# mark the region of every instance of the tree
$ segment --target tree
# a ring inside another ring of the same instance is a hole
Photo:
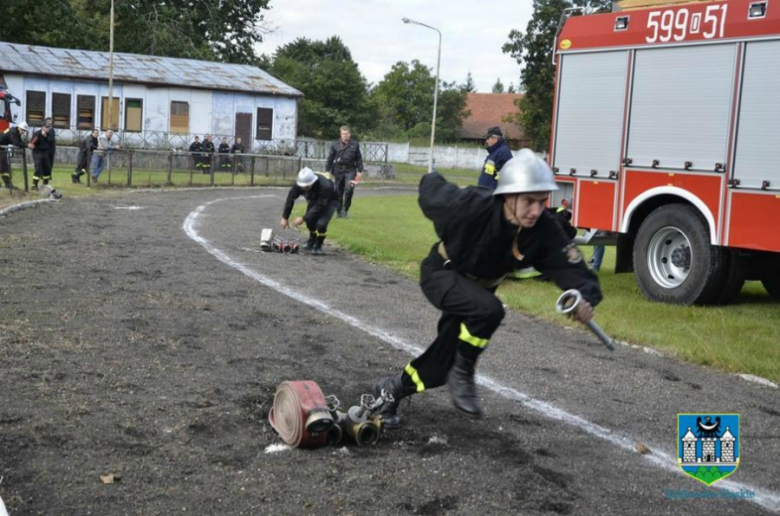
[[[219,2],[204,0],[123,0],[115,3],[115,51],[151,55],[188,58],[236,63],[253,64],[258,60],[253,48],[269,30],[264,21],[263,11],[268,9],[269,0],[234,0]],[[36,0],[34,9],[26,2],[11,2],[3,6],[3,22],[0,26],[0,40],[16,43],[104,51],[109,50],[110,2],[99,0]]]
[[[517,90],[514,84],[515,83],[510,83],[507,89],[507,93],[513,94],[517,93]]]
[[[426,137],[430,135],[435,79],[431,73],[431,69],[414,59],[411,63],[397,62],[373,90],[372,94],[381,114],[381,127],[385,136]],[[436,141],[443,142],[456,140],[464,118],[470,114],[465,108],[467,93],[464,88],[453,83],[442,82],[439,92],[436,121]]]
[[[492,93],[504,93],[504,86],[500,78],[498,78],[492,88]]]
[[[521,73],[521,85],[525,92],[519,103],[520,110],[515,117],[515,122],[522,126],[525,134],[537,150],[548,149],[549,143],[552,115],[554,83],[554,68],[551,54],[556,32],[561,15],[566,8],[587,5],[592,12],[611,9],[611,0],[596,0],[589,2],[585,0],[534,0],[534,13],[524,33],[514,29],[509,32],[509,41],[503,45],[502,50],[516,59],[519,65],[525,65]]]
[[[368,85],[352,58],[349,50],[338,37],[334,36],[323,42],[300,38],[278,49],[268,69],[269,72],[304,93],[304,97],[299,103],[298,130],[300,134],[317,137],[330,138],[338,134],[338,126],[349,125],[356,135],[373,127],[377,117],[376,109],[368,96]]]
[[[476,92],[476,87],[470,70],[467,75],[466,82],[459,87],[460,91],[467,93],[471,93]]]

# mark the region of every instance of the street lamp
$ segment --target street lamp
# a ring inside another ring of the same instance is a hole
[[[402,20],[405,24],[410,24],[419,25],[433,30],[437,32],[439,36],[438,56],[437,58],[436,77],[434,99],[433,110],[431,134],[430,151],[429,167],[428,171],[429,173],[433,171],[433,164],[435,132],[436,123],[437,105],[439,78],[439,74],[441,51],[441,46],[442,36],[439,30],[429,25],[404,17]]]

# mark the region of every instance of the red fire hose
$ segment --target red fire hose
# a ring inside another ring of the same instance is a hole
[[[294,447],[317,447],[325,444],[327,433],[334,423],[324,396],[318,384],[313,381],[285,381],[278,386],[275,394],[273,406],[269,413],[269,422],[285,443]]]

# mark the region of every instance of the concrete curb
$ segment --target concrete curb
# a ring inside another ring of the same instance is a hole
[[[38,199],[40,200],[30,201],[14,205],[0,210],[0,218],[14,212],[30,208],[33,208],[45,203],[49,203],[56,202],[56,199]]]

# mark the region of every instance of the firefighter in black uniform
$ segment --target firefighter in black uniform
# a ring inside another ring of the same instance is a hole
[[[193,160],[193,168],[201,169],[201,155],[200,153],[203,149],[202,144],[198,136],[195,136],[193,141],[189,147],[190,152]]]
[[[215,147],[211,139],[211,135],[206,135],[203,141],[202,148],[203,152],[201,160],[201,167],[203,171],[203,174],[209,174],[211,170],[212,162],[212,157],[215,152]]]
[[[358,141],[351,138],[351,132],[349,126],[341,126],[340,131],[340,139],[332,144],[326,164],[326,172],[333,173],[338,199],[337,216],[347,218],[356,182],[361,180],[364,171],[361,152]]]
[[[48,136],[50,148],[49,151],[49,156],[52,169],[55,161],[56,143],[56,133],[53,127],[53,120],[51,117],[47,117],[44,122],[45,125],[48,129],[47,138]]]
[[[423,354],[413,360],[400,372],[377,383],[373,388],[373,394],[378,397],[384,389],[394,396],[394,402],[384,404],[380,410],[386,427],[392,428],[401,425],[397,410],[400,399],[447,383],[456,409],[477,418],[483,412],[474,381],[476,362],[504,317],[504,307],[494,292],[505,277],[514,270],[532,265],[545,272],[563,289],[578,289],[585,299],[575,317],[582,322],[590,321],[594,308],[602,299],[597,277],[586,267],[581,254],[544,206],[550,192],[557,189],[550,166],[528,149],[523,149],[503,167],[496,191],[478,187],[459,188],[435,172],[425,175],[419,186],[419,203],[425,216],[432,220],[440,241],[434,244],[428,257],[422,261],[420,282],[424,295],[442,313],[438,326],[438,336]]]
[[[227,138],[223,136],[221,143],[218,148],[218,152],[220,155],[220,170],[227,171],[231,169],[231,165],[229,157],[230,150],[230,146],[227,142]]]
[[[90,163],[92,154],[98,147],[99,137],[99,133],[98,129],[93,129],[90,135],[85,138],[82,143],[77,158],[77,164],[74,172],[72,175],[72,183],[80,183],[80,177],[85,174]]]
[[[33,189],[37,191],[39,182],[43,180],[44,185],[47,185],[51,179],[52,169],[51,157],[52,149],[52,142],[49,135],[52,130],[49,126],[45,125],[42,128],[34,133],[28,146],[33,152],[33,159],[35,170],[33,177]]]
[[[240,173],[244,173],[243,159],[234,155],[238,154],[242,154],[245,152],[241,137],[237,137],[234,142],[230,150],[231,154],[234,154],[233,158],[236,172]]]
[[[327,227],[337,207],[336,193],[333,182],[324,174],[316,173],[306,167],[299,172],[295,185],[294,185],[289,192],[283,211],[281,222],[282,228],[287,228],[290,224],[296,228],[305,222],[309,232],[309,238],[304,249],[314,255],[323,255],[322,247],[327,234]],[[288,220],[292,211],[294,202],[301,194],[307,199],[307,210],[303,217],[298,217],[290,223]]]
[[[27,148],[27,144],[22,141],[22,137],[28,132],[28,126],[26,122],[22,122],[17,127],[10,127],[0,134],[0,146],[11,146],[23,149]],[[10,190],[14,189],[11,179],[10,157],[11,149],[4,148],[0,148],[0,173],[4,186]]]

